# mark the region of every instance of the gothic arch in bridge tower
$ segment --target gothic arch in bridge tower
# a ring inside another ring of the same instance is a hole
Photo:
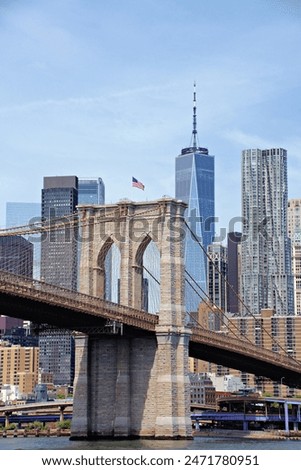
[[[159,299],[160,297],[159,293],[160,279],[160,255],[158,247],[149,234],[146,234],[140,243],[139,242],[134,255],[133,274],[133,296],[135,300],[135,307],[146,311],[154,313],[155,311],[159,311],[160,303]],[[157,282],[157,289],[153,286]],[[153,304],[149,304],[151,300]]]
[[[110,250],[114,243],[113,239],[109,236],[102,245],[99,251],[95,268],[96,273],[95,271],[94,290],[93,295],[103,299],[105,298],[106,276],[106,270],[105,261]]]
[[[94,290],[94,295],[101,298],[118,303],[120,298],[120,262],[121,256],[118,242],[110,235],[105,241],[103,241],[98,253],[97,258],[95,271]]]

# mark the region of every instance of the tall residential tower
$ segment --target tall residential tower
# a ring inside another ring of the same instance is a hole
[[[287,208],[288,204],[287,171],[287,151],[281,147],[263,150],[257,149],[250,149],[242,151],[242,205],[243,229],[241,247],[241,292],[244,305],[242,315],[260,314],[261,309],[268,308],[273,309],[276,315],[290,315],[294,314],[293,295],[293,280],[291,272],[291,262],[290,243],[287,234]]]

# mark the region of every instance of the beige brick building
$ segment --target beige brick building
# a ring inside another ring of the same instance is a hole
[[[0,345],[0,387],[5,384],[15,385],[19,387],[19,391],[24,394],[31,393],[38,382],[39,349],[38,347],[24,347],[17,345]]]

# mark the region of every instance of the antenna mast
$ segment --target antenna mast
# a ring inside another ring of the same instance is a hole
[[[197,146],[197,116],[196,111],[197,113],[196,100],[196,82],[194,82],[194,86],[193,101],[193,132],[192,130],[193,138],[193,147],[196,148]]]
[[[200,147],[198,146],[197,125],[197,115],[196,94],[196,82],[194,82],[193,101],[193,126],[192,135],[190,141],[190,146],[182,149],[181,154],[182,155],[194,153],[195,154],[199,154],[208,155],[208,149],[204,147]]]

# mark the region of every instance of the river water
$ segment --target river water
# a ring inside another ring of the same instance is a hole
[[[0,438],[0,450],[91,450],[180,450],[278,450],[301,450],[301,440],[271,440],[253,439],[196,437],[192,440],[128,440],[115,440],[85,441],[72,441],[67,437],[38,437],[16,438]]]

